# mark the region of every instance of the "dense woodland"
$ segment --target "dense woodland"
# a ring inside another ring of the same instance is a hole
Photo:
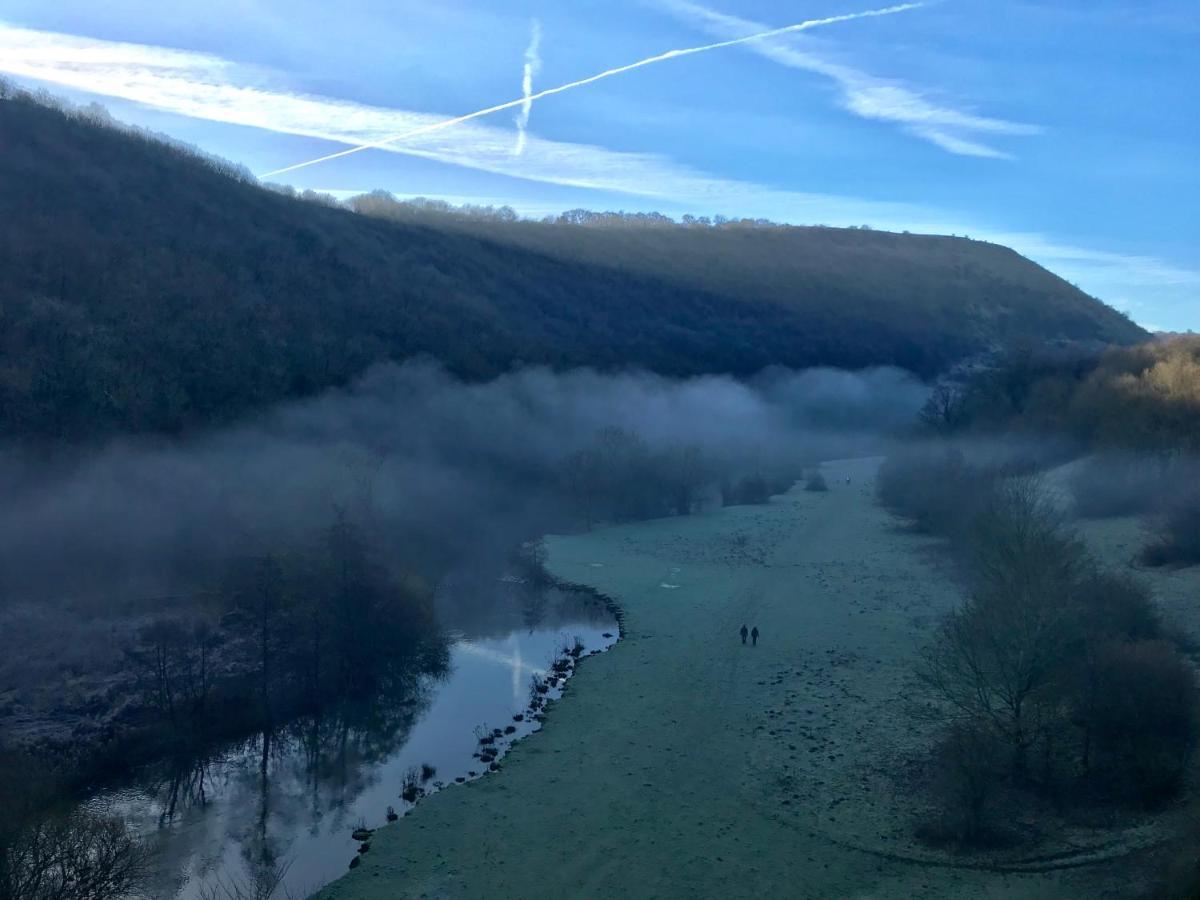
[[[1035,456],[1082,455],[1069,481],[1076,514],[1087,517],[1145,515],[1152,535],[1142,554],[1142,562],[1152,565],[1200,563],[1200,337],[1188,335],[1099,352],[1052,352],[1017,349],[994,367],[979,370],[959,384],[943,383],[936,388],[922,415],[925,426],[937,435],[958,439],[1003,436],[1024,439],[1026,447],[1038,446]]]
[[[1200,451],[1200,336],[1182,335],[1128,347],[1108,348],[1102,352],[1074,350],[1052,352],[1027,345],[1011,351],[994,367],[978,371],[960,383],[941,385],[923,416],[929,426],[942,433],[992,433],[1002,430],[1030,434],[1065,433],[1089,449],[1175,455]]]
[[[431,354],[461,376],[483,379],[524,363],[612,368],[641,367],[674,376],[704,372],[753,373],[768,365],[857,367],[891,363],[928,376],[968,355],[1022,335],[1089,341],[1136,342],[1143,332],[1115,312],[1006,248],[964,239],[890,234],[857,229],[793,228],[751,223],[666,223],[653,217],[568,215],[553,223],[521,223],[504,216],[450,215],[427,204],[403,206],[373,194],[354,205],[368,215],[262,188],[233,167],[113,125],[101,113],[61,108],[8,87],[0,94],[0,428],[0,434],[90,441],[115,433],[175,433],[235,419],[268,404],[343,384],[376,362]]]

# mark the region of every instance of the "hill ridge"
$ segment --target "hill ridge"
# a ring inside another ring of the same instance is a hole
[[[611,369],[638,367],[677,377],[721,372],[745,376],[766,367],[897,365],[927,377],[986,347],[1027,338],[1130,343],[1145,337],[1138,327],[1040,267],[965,239],[791,226],[634,229],[477,220],[424,209],[417,214],[376,194],[356,199],[351,210],[297,199],[255,184],[236,167],[10,90],[0,102],[0,375],[0,432],[9,437],[90,440],[116,433],[175,433],[234,420],[273,403],[344,384],[374,364],[429,354],[466,379],[488,378],[522,364]]]

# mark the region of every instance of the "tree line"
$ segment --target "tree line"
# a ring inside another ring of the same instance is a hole
[[[751,466],[707,452],[699,444],[681,444],[653,450],[639,434],[612,425],[599,431],[589,444],[567,455],[559,466],[559,478],[572,516],[587,529],[598,523],[612,523],[691,514],[707,506],[761,504],[792,487],[804,469],[799,461],[780,460],[766,466]]]
[[[878,488],[881,502],[922,529],[949,539],[966,578],[968,594],[943,620],[915,668],[925,692],[925,712],[942,725],[928,777],[932,813],[919,830],[927,840],[975,847],[1017,839],[1005,826],[1012,810],[1047,804],[1059,811],[1109,805],[1149,808],[1180,796],[1200,734],[1200,694],[1184,640],[1164,626],[1147,586],[1133,578],[1104,569],[1093,560],[1035,476],[1020,473],[1021,464],[980,463],[958,449],[936,446],[895,453],[882,468]]]
[[[172,742],[187,748],[219,736],[269,729],[304,712],[314,712],[335,701],[369,698],[384,690],[408,690],[417,675],[442,671],[447,661],[446,643],[435,620],[430,590],[415,579],[396,575],[380,562],[378,549],[360,526],[341,514],[308,543],[282,551],[235,558],[228,566],[212,599],[156,618],[141,628],[127,654],[137,677],[138,701],[154,713],[159,732]]]
[[[960,381],[939,383],[921,415],[927,432],[944,437],[1018,435],[1032,442],[1057,441],[1064,458],[1086,454],[1075,466],[1068,481],[1077,514],[1086,517],[1143,515],[1150,525],[1151,537],[1142,553],[1142,561],[1151,565],[1200,564],[1200,336],[1176,336],[1132,347],[1063,351],[1022,347]]]

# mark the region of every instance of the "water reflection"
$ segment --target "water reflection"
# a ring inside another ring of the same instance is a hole
[[[283,870],[282,889],[301,897],[343,873],[358,848],[350,833],[357,827],[383,825],[389,806],[402,813],[411,807],[400,796],[405,775],[427,764],[437,771],[423,780],[429,791],[487,769],[476,757],[478,726],[516,729],[497,743],[503,748],[538,727],[533,720],[513,721],[529,704],[531,675],[544,673],[560,649],[578,637],[589,651],[607,648],[617,637],[613,616],[587,594],[510,583],[463,581],[448,586],[439,599],[440,614],[453,633],[450,670],[442,680],[423,679],[400,692],[341,707],[199,757],[162,764],[138,773],[134,784],[96,796],[89,805],[121,816],[150,843],[153,851],[152,897],[200,900],[205,889],[221,884],[269,882]],[[492,602],[479,602],[485,583]]]

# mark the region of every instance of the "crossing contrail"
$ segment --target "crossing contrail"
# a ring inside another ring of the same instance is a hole
[[[527,140],[527,130],[532,107],[533,78],[540,71],[541,63],[539,52],[541,30],[539,20],[533,19],[531,41],[525,53],[522,84],[523,97],[521,106],[515,120],[518,131],[518,137],[514,152],[514,156],[520,156],[524,151]]]
[[[911,2],[870,10],[810,20],[741,37],[694,47],[672,50],[625,65],[609,69],[588,77],[456,117],[425,125],[395,136],[351,147],[340,151],[264,173],[258,177],[268,178],[322,163],[370,149],[380,148],[412,138],[441,130],[501,111],[526,106],[537,100],[588,85],[607,78],[660,62],[841,22],[900,13],[924,6],[925,2]]]

